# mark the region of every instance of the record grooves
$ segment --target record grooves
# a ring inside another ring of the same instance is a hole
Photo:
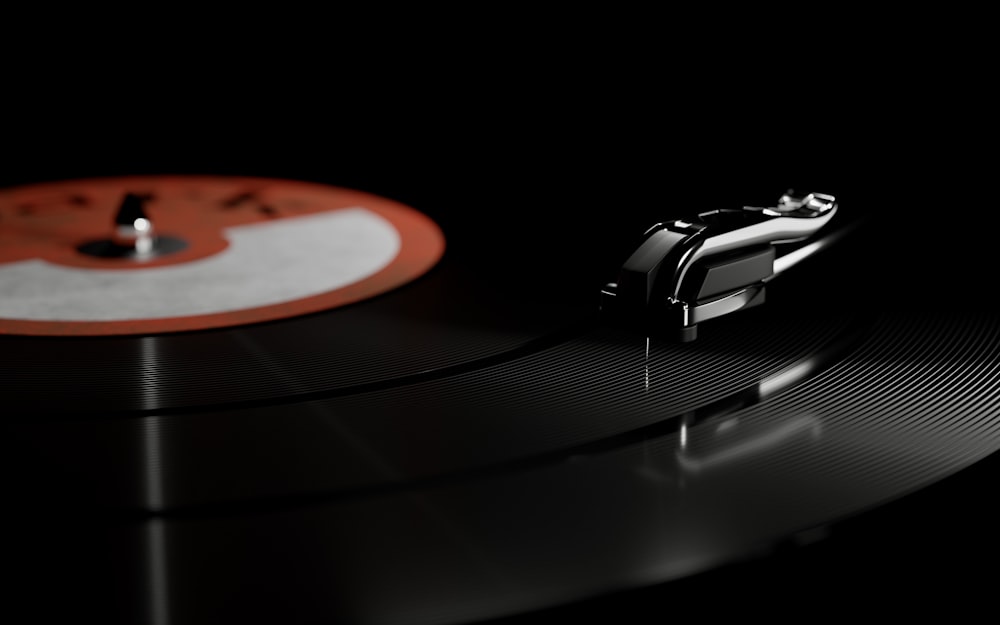
[[[845,320],[831,320],[818,333],[811,324],[782,323],[784,338],[762,341],[744,329],[769,322],[750,310],[744,318],[704,339],[698,348],[654,342],[647,358],[642,337],[614,328],[599,328],[577,338],[489,366],[439,378],[367,392],[262,406],[213,409],[126,419],[71,420],[52,430],[44,423],[21,423],[15,434],[24,449],[44,448],[35,452],[30,464],[56,472],[48,481],[61,485],[62,498],[75,500],[88,491],[80,481],[106,484],[100,493],[85,495],[92,505],[149,507],[137,478],[144,471],[131,450],[138,441],[160,448],[157,473],[178,488],[166,490],[156,510],[220,502],[358,490],[509,464],[570,450],[737,397],[845,336]],[[68,459],[99,450],[102,462],[93,474],[76,469],[56,478]],[[414,442],[422,440],[423,448],[435,447],[435,454],[413,454]],[[273,445],[277,434],[298,444],[287,449]],[[221,452],[228,462],[217,462]]]
[[[208,410],[237,410],[241,409],[271,407],[289,403],[317,401],[321,399],[376,392],[398,386],[416,384],[480,369],[498,364],[546,349],[580,335],[588,324],[578,322],[552,334],[529,340],[503,353],[471,361],[410,374],[405,374],[394,378],[333,388],[264,398],[199,405],[200,404],[149,408],[82,410],[67,412],[61,407],[46,413],[44,405],[38,411],[24,417],[25,422],[101,419],[124,419],[141,417],[148,414],[162,416],[201,412]],[[145,337],[137,341],[156,338]],[[153,369],[159,369],[158,365],[152,365]],[[16,416],[12,421],[19,421]]]
[[[571,447],[555,449],[509,461],[464,469],[456,473],[448,473],[354,488],[349,487],[330,492],[274,496],[238,501],[175,506],[160,510],[147,510],[123,508],[110,510],[80,510],[87,515],[125,514],[127,518],[182,518],[196,516],[220,517],[293,507],[316,505],[332,499],[364,498],[389,495],[407,490],[444,487],[456,482],[465,482],[513,473],[526,473],[551,464],[577,460],[588,455],[607,453],[619,448],[676,434],[682,428],[693,428],[710,419],[717,423],[729,416],[773,397],[823,371],[858,346],[865,337],[865,327],[856,323],[836,338],[803,359],[788,362],[783,369],[760,380],[752,386],[683,413],[661,415],[661,420],[641,427]],[[63,506],[64,502],[39,501],[34,505]],[[364,389],[357,392],[372,392],[380,389]]]

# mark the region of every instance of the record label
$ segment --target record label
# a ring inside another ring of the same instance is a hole
[[[359,191],[300,181],[239,177],[193,176],[144,176],[52,182],[0,190],[0,334],[47,335],[119,335],[160,333],[226,327],[298,316],[361,301],[411,282],[434,266],[444,252],[445,240],[440,228],[424,214],[395,201]],[[123,227],[131,238],[122,243]]]

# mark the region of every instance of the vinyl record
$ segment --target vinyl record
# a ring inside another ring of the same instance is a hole
[[[42,206],[14,196],[55,190],[74,219],[100,195],[73,190],[82,184],[115,187],[101,205],[102,223],[63,238],[84,272],[111,264],[119,274],[170,270],[170,252],[140,260],[87,255],[87,241],[115,241],[114,218],[142,193],[165,198],[165,182],[191,190],[207,182],[227,192],[214,199],[213,214],[226,214],[226,198],[262,231],[303,217],[277,215],[295,198],[264,199],[266,184],[351,200],[315,207],[314,215],[369,208],[386,220],[367,224],[401,244],[349,280],[363,282],[393,263],[411,233],[394,216],[418,225],[424,253],[406,275],[356,296],[275,313],[275,301],[244,303],[245,310],[273,307],[263,316],[199,309],[191,321],[114,327],[124,316],[75,332],[42,331],[37,323],[6,326],[0,341],[3,359],[5,490],[12,509],[8,535],[25,537],[12,548],[21,593],[39,621],[76,613],[122,623],[308,622],[417,623],[548,620],[587,613],[651,622],[667,615],[722,614],[728,597],[732,614],[792,611],[782,589],[766,588],[789,545],[795,554],[828,548],[858,525],[952,483],[1000,447],[1000,322],[979,298],[988,264],[975,232],[956,245],[942,224],[899,214],[900,197],[845,178],[822,191],[838,196],[834,242],[770,281],[765,303],[701,323],[696,341],[681,342],[648,333],[633,319],[602,315],[601,294],[650,224],[710,209],[765,205],[783,192],[760,168],[714,188],[657,189],[658,203],[646,189],[619,189],[621,170],[585,188],[559,190],[482,172],[449,186],[413,182],[433,167],[382,169],[391,183],[373,184],[355,168],[339,176],[213,171],[71,171],[54,167],[47,179],[9,180],[0,207],[0,234],[8,240],[0,276],[6,306],[22,306],[36,292],[48,322],[81,323],[50,313],[62,293],[43,276],[24,287],[3,273],[29,249],[23,224],[37,224]],[[872,582],[864,564],[826,558],[825,576],[789,587],[813,600],[842,575]],[[141,201],[153,226],[195,250],[199,239],[153,200]],[[884,523],[903,535],[906,520],[952,529],[937,516],[911,519],[912,508]],[[221,244],[175,264],[191,267],[238,246]],[[893,542],[870,534],[854,543],[854,554]],[[117,316],[130,307],[99,298],[93,309]],[[322,230],[312,222],[283,241],[301,242]],[[579,209],[585,197],[605,209],[593,220]],[[908,541],[900,549],[928,555],[934,549]],[[236,281],[258,296],[253,273]],[[298,293],[277,306],[318,295]],[[349,244],[357,231],[331,237]],[[39,599],[59,594],[72,604]],[[560,170],[551,179],[579,177]]]

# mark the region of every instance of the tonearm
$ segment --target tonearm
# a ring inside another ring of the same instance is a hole
[[[805,255],[779,252],[779,248],[804,249],[800,244],[813,238],[837,213],[837,204],[833,196],[818,193],[798,194],[789,190],[774,207],[711,210],[686,218],[656,224],[646,231],[641,241],[620,269],[617,282],[607,284],[601,291],[601,313],[646,329],[646,334],[672,334],[682,341],[695,340],[699,323],[764,303],[765,283]]]

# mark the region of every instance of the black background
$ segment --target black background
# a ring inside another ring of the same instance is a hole
[[[885,236],[885,261],[899,265],[898,280],[912,285],[913,300],[892,305],[918,306],[929,297],[962,303],[981,300],[995,285],[990,214],[995,210],[992,129],[986,118],[974,51],[942,58],[935,49],[891,48],[876,58],[846,63],[843,48],[818,55],[809,43],[752,39],[722,52],[720,63],[705,62],[715,42],[664,46],[649,34],[620,33],[614,41],[581,33],[566,43],[536,36],[527,50],[521,33],[507,33],[473,48],[476,33],[419,58],[410,54],[430,42],[392,47],[375,35],[360,47],[311,48],[291,57],[271,54],[290,45],[250,31],[240,51],[218,56],[184,55],[183,39],[145,38],[135,30],[122,40],[104,40],[109,54],[75,59],[74,49],[63,49],[55,63],[17,64],[4,96],[0,184],[131,173],[210,173],[288,177],[327,182],[379,193],[433,214],[474,203],[486,227],[490,220],[574,220],[605,220],[624,230],[618,207],[679,213],[698,201],[722,206],[768,200],[790,186],[834,193],[846,208],[871,214]],[[936,485],[831,528],[828,538],[806,546],[787,545],[759,559],[661,587],[637,590],[515,620],[545,622],[558,617],[600,617],[628,622],[661,622],[673,616],[751,615],[805,618],[828,613],[893,615],[987,607],[999,548],[992,504],[998,462],[993,457]],[[939,276],[909,275],[905,255],[917,252],[941,257]],[[750,47],[795,47],[786,57],[748,60],[741,52]],[[160,50],[156,58],[130,59],[134,48]],[[866,266],[843,268],[863,276]]]

